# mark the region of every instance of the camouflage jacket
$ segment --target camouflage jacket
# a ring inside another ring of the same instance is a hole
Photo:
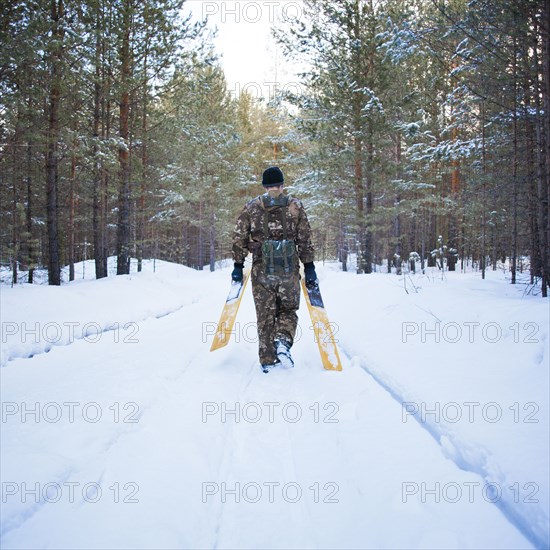
[[[264,207],[263,195],[250,200],[243,209],[237,221],[233,236],[233,260],[239,263],[243,262],[249,251],[253,253],[253,262],[255,263],[261,260],[261,244],[266,239],[283,240],[282,206]],[[314,258],[314,249],[312,243],[311,229],[302,203],[296,198],[289,196],[286,208],[286,219],[287,239],[295,242],[300,260],[304,263],[312,262]],[[265,223],[264,218],[267,214],[269,235],[265,235]]]

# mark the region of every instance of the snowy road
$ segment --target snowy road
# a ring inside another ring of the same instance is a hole
[[[216,353],[209,353],[212,324],[217,320],[227,285],[228,272],[203,275],[166,265],[161,273],[135,276],[123,288],[118,281],[83,282],[56,289],[2,289],[2,323],[17,323],[19,333],[3,339],[2,398],[2,548],[541,548],[548,544],[548,450],[543,435],[548,429],[547,379],[532,366],[530,389],[513,397],[500,393],[500,400],[476,395],[479,402],[537,403],[537,423],[488,422],[451,423],[413,413],[419,394],[429,402],[431,390],[446,399],[452,377],[425,387],[407,383],[406,375],[390,368],[403,362],[397,344],[386,346],[383,310],[401,318],[411,306],[404,293],[385,292],[376,304],[377,318],[366,322],[340,295],[335,282],[346,275],[323,270],[329,314],[338,322],[344,372],[323,372],[304,306],[300,313],[301,336],[293,351],[298,368],[263,375],[257,367],[253,304],[249,291],[243,301],[234,342]],[[83,339],[60,337],[50,352],[23,359],[26,350],[41,351],[44,323],[75,322],[76,331],[93,322],[111,330]],[[21,338],[20,327],[24,320],[40,320],[40,338]],[[533,357],[548,355],[547,326]],[[527,449],[510,464],[504,460],[520,442]],[[517,392],[522,388],[522,379],[512,367],[506,384],[515,378]],[[472,353],[471,346],[453,347],[454,352]],[[389,283],[380,277],[378,291]],[[357,277],[348,289],[365,281]],[[453,399],[465,402],[460,391]],[[481,437],[490,450],[477,443]]]

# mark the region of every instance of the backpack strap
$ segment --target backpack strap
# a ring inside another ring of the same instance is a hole
[[[284,206],[281,209],[281,220],[283,231],[283,240],[287,241],[287,223],[286,212],[287,208],[288,207]]]
[[[269,238],[269,230],[268,219],[269,215],[267,209],[264,208],[263,216],[264,236],[264,240],[270,239]]]

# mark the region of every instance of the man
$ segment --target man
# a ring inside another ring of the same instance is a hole
[[[262,183],[267,192],[248,202],[237,220],[233,241],[233,252],[234,268],[231,279],[238,282],[242,281],[244,260],[250,250],[254,256],[251,277],[253,293],[256,310],[259,341],[259,359],[264,374],[277,365],[289,368],[294,366],[290,351],[296,333],[300,295],[299,259],[304,265],[306,284],[315,284],[317,278],[313,261],[314,251],[311,240],[311,230],[302,202],[283,193],[284,179],[282,171],[277,167],[270,167],[263,172]]]

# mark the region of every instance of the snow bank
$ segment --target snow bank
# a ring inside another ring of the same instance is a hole
[[[76,280],[58,287],[43,285],[18,284],[12,287],[0,285],[2,308],[2,348],[0,356],[0,366],[5,366],[9,360],[20,357],[26,358],[51,350],[53,346],[69,344],[76,340],[84,339],[92,344],[102,339],[102,333],[112,331],[111,338],[130,342],[135,341],[139,330],[138,322],[152,317],[157,318],[174,312],[187,305],[197,302],[208,293],[208,282],[200,272],[180,265],[161,261],[144,261],[142,272],[121,276],[113,276],[115,258],[109,258],[111,276],[98,280],[93,279],[94,275],[93,262],[89,261],[76,264]]]

